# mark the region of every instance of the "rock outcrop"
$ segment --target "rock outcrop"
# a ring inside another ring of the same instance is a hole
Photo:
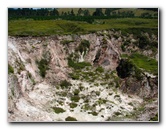
[[[124,53],[121,48],[124,38],[118,31],[119,36],[118,40],[112,36],[114,32],[110,31],[105,31],[91,34],[79,35],[49,36],[47,37],[8,37],[8,64],[13,68],[13,72],[8,74],[8,117],[9,121],[64,121],[68,117],[76,117],[76,120],[81,121],[98,121],[115,120],[122,121],[120,120],[133,121],[140,120],[147,121],[158,113],[158,78],[156,77],[147,76],[143,75],[143,79],[138,81],[135,77],[131,76],[122,79],[117,76],[116,69],[120,63],[121,55]],[[93,66],[86,67],[83,69],[76,70],[76,75],[71,77],[70,75],[74,70],[68,66],[68,59],[72,53],[75,62],[88,62]],[[151,99],[152,103],[148,103],[143,107],[149,110],[149,108],[153,109],[151,113],[143,112],[140,109],[143,104],[145,99]],[[60,84],[64,79],[71,83],[72,87],[65,89],[61,88]],[[79,51],[80,45],[83,40],[89,41],[90,46],[85,49],[83,48]],[[97,72],[95,71],[100,66],[103,68],[104,72]],[[136,40],[131,36],[132,43]],[[55,107],[64,108],[62,110]],[[56,113],[56,108],[60,112]],[[130,52],[126,53],[130,55]],[[80,78],[77,81],[76,78]],[[142,115],[138,114],[142,113]]]

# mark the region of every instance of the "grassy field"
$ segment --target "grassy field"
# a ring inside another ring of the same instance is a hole
[[[155,59],[151,59],[146,56],[136,53],[134,55],[133,53],[130,57],[130,58],[135,65],[139,68],[141,68],[148,72],[152,73],[156,75],[158,74],[158,63]]]
[[[116,18],[112,19],[107,19],[99,20],[95,20],[93,24],[90,24],[86,22],[77,21],[57,20],[33,20],[29,19],[21,20],[9,20],[8,25],[8,31],[9,35],[16,36],[41,36],[46,35],[65,34],[85,33],[93,32],[101,30],[115,29],[119,29],[138,28],[149,28],[147,29],[154,28],[158,29],[158,20],[156,19],[151,19],[133,18]]]

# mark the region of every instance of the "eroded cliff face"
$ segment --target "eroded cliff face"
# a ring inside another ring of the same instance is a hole
[[[156,76],[144,75],[142,80],[138,80],[133,77],[128,77],[124,79],[119,78],[116,72],[116,68],[117,68],[121,59],[120,55],[124,53],[120,47],[126,38],[121,36],[115,38],[111,35],[115,34],[111,31],[103,31],[98,33],[82,35],[72,35],[40,37],[8,37],[8,64],[13,67],[13,72],[8,74],[8,117],[9,121],[65,121],[68,116],[73,117],[79,121],[126,121],[135,121],[139,120],[144,121],[148,121],[156,115],[158,111],[158,82]],[[73,68],[68,66],[68,60],[71,55],[75,62],[88,62],[92,65],[81,69],[74,70],[73,74]],[[61,83],[64,79],[70,82],[71,86],[65,89],[61,87]],[[85,49],[84,47],[80,45],[83,40],[89,41],[90,46]],[[96,71],[100,65],[105,71]],[[139,48],[131,46],[130,47],[137,50]],[[130,39],[135,42],[131,34]],[[144,52],[145,54],[149,55],[152,53]],[[120,35],[120,31],[115,33]],[[131,53],[129,49],[127,53]],[[46,61],[46,65],[42,64]],[[74,76],[70,76],[71,72]],[[77,80],[75,76],[78,76]],[[145,101],[147,99],[150,101]]]

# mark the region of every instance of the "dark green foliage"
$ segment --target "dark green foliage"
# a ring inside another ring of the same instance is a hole
[[[80,51],[82,54],[83,50],[85,53],[87,50],[87,48],[88,50],[90,46],[90,42],[87,40],[82,40],[80,44],[76,50],[76,51]]]
[[[78,106],[77,105],[76,103],[71,103],[69,104],[70,108],[74,108]]]
[[[122,114],[119,112],[114,112],[114,115],[118,116]]]
[[[73,73],[69,73],[69,76],[74,80],[79,80],[79,75]]]
[[[99,98],[99,100],[97,102],[99,105],[104,104],[108,101],[105,99]]]
[[[98,114],[98,113],[94,111],[95,112],[92,112],[88,113],[94,115],[92,116],[97,116]]]
[[[80,99],[80,97],[76,95],[75,95],[71,97],[71,101],[78,102]]]
[[[38,67],[40,71],[40,75],[44,78],[46,74],[46,70],[50,69],[48,68],[49,64],[49,61],[45,60],[47,59],[42,59],[39,61],[37,61]]]
[[[138,46],[140,49],[145,49],[149,44],[150,46],[150,41],[149,40],[145,35],[138,36],[139,39]]]
[[[103,11],[102,13],[102,8],[96,8],[96,10],[93,14],[93,16],[104,16]]]
[[[133,70],[133,64],[127,59],[121,59],[119,64],[117,68],[116,68],[118,76],[121,78],[125,78],[131,75],[131,73]]]
[[[124,53],[126,49],[124,44],[122,44],[121,47],[121,48]]]
[[[134,68],[135,74],[134,75],[137,79],[138,80],[142,80],[143,79],[142,72],[139,68],[138,69],[136,65]]]
[[[77,121],[77,119],[73,117],[69,116],[66,118],[65,117],[65,121]]]
[[[78,95],[80,91],[77,89],[75,89],[74,94],[76,97]]]
[[[104,69],[100,66],[96,68],[96,72],[103,73],[104,71]]]
[[[68,65],[73,68],[76,69],[82,69],[86,67],[87,66],[91,66],[91,64],[87,62],[79,62],[77,63],[73,61],[71,57],[68,57]]]
[[[67,88],[72,85],[71,83],[65,80],[63,80],[60,84],[61,88]]]
[[[149,120],[151,121],[158,121],[158,112],[154,117]]]
[[[65,110],[59,107],[53,107],[54,112],[58,114],[61,113],[65,112]]]
[[[14,73],[14,71],[13,67],[9,64],[8,65],[8,74],[10,74]]]

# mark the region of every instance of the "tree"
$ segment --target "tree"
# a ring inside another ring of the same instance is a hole
[[[131,74],[133,70],[134,65],[133,67],[133,65],[129,60],[121,59],[119,64],[117,68],[116,68],[118,76],[121,78],[125,78],[131,75]]]
[[[105,14],[106,16],[110,16],[111,10],[110,8],[106,8],[105,10]]]
[[[71,11],[71,16],[75,16],[73,9]]]
[[[84,16],[90,16],[90,14],[89,10],[85,9],[87,10],[84,10]]]
[[[102,8],[96,8],[95,13],[94,11],[93,16],[103,16],[104,15],[102,11]]]
[[[83,15],[83,11],[80,7],[77,14],[78,16],[82,16]]]

